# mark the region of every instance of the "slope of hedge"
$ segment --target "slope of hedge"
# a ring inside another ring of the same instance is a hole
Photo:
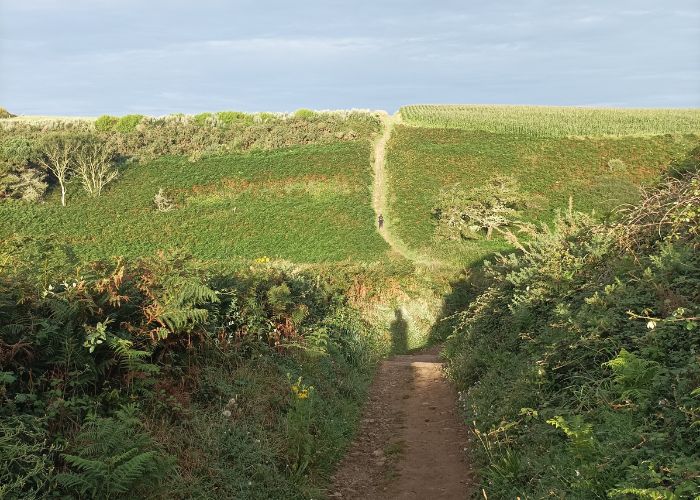
[[[598,224],[585,215],[570,212],[559,217],[553,228],[539,229],[522,252],[496,257],[471,284],[475,300],[452,320],[458,325],[448,342],[449,372],[461,389],[460,400],[475,438],[474,455],[481,468],[481,486],[489,498],[693,498],[700,494],[700,222],[700,174],[696,171],[667,179],[659,188],[646,193],[639,205],[626,211],[616,224]]]

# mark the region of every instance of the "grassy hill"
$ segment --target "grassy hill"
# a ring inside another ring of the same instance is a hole
[[[0,461],[0,497],[171,498],[318,498],[353,434],[373,372],[380,357],[422,346],[431,327],[453,335],[448,348],[450,375],[469,397],[476,436],[486,436],[485,453],[475,450],[485,487],[493,495],[605,492],[637,485],[652,488],[658,471],[664,482],[685,480],[698,460],[687,460],[698,444],[673,445],[686,439],[686,413],[697,419],[697,340],[688,340],[697,327],[697,215],[698,179],[690,180],[672,221],[683,227],[658,243],[654,235],[640,262],[632,261],[600,222],[620,204],[638,201],[640,185],[653,184],[670,165],[685,165],[700,152],[696,110],[627,111],[544,108],[418,106],[402,109],[403,125],[395,126],[386,150],[387,229],[415,254],[429,254],[428,266],[389,256],[389,247],[376,230],[372,199],[372,149],[379,127],[378,114],[298,112],[286,115],[225,113],[151,118],[134,115],[64,122],[0,124],[0,443],[8,460]],[[493,252],[509,249],[504,239],[436,240],[433,213],[440,191],[451,186],[480,187],[499,174],[513,177],[527,200],[522,220],[552,224],[572,196],[576,210],[597,213],[574,235],[560,218],[559,230],[532,236],[526,261],[512,255],[447,287],[458,267],[468,269]],[[52,134],[83,153],[95,145],[108,150],[119,175],[97,198],[86,195],[78,177],[68,181],[67,207],[61,206],[57,179],[44,174]],[[622,347],[655,370],[654,397],[643,397],[647,418],[660,420],[647,428],[632,425],[638,415],[621,385],[602,364],[624,358]],[[672,474],[662,462],[645,472],[646,453],[675,446]],[[670,397],[678,374],[684,376],[683,397],[659,418],[658,396]],[[628,308],[645,317],[658,311],[660,339],[640,320],[630,327]],[[583,432],[585,457],[550,422]],[[530,370],[552,356],[546,386]],[[162,189],[175,208],[157,211],[153,196]],[[637,470],[618,465],[627,445],[640,449],[630,456]],[[608,418],[607,404],[613,400],[625,410],[622,420]],[[643,437],[666,433],[656,448],[640,448]],[[441,304],[445,312],[468,311],[447,321],[435,321]],[[581,362],[581,370],[563,378],[557,370]],[[665,354],[675,337],[685,339],[671,358]],[[601,314],[601,296],[616,310]],[[633,337],[644,335],[649,345],[640,349]],[[622,422],[633,433],[622,436],[615,424]],[[593,439],[587,423],[602,424]],[[589,239],[592,230],[608,237]],[[506,434],[517,427],[516,442]],[[679,434],[667,431],[679,421]]]
[[[368,261],[381,259],[387,246],[374,229],[374,216],[371,206],[371,172],[368,141],[314,145],[212,157],[194,162],[181,157],[165,157],[121,169],[120,178],[99,198],[86,197],[76,182],[65,208],[53,197],[43,204],[0,203],[0,235],[51,235],[57,243],[70,245],[80,258],[91,259],[120,255],[134,257],[150,254],[159,249],[175,247],[186,250],[201,259],[218,260],[267,257],[303,262],[351,259]],[[155,210],[153,198],[161,187],[176,201],[176,209],[162,213]]]
[[[388,146],[387,164],[389,193],[389,223],[393,232],[411,248],[425,254],[430,253],[459,264],[472,264],[491,252],[508,248],[503,240],[474,240],[461,243],[439,241],[434,237],[435,225],[432,213],[441,190],[457,185],[464,188],[479,186],[497,175],[512,176],[529,199],[523,215],[525,221],[551,221],[557,210],[565,208],[571,195],[575,209],[586,212],[596,211],[599,217],[606,217],[616,206],[638,200],[638,187],[652,182],[671,164],[683,162],[694,148],[700,146],[699,125],[693,129],[696,133],[650,135],[657,129],[651,126],[646,128],[646,135],[624,135],[626,128],[622,127],[618,136],[567,137],[564,133],[551,133],[551,138],[537,133],[504,131],[503,123],[516,122],[526,115],[522,109],[505,107],[498,113],[492,113],[488,126],[482,126],[483,114],[475,118],[461,108],[449,115],[449,107],[423,108],[451,118],[443,122],[460,128],[437,128],[438,121],[429,122],[430,112],[418,116],[414,107],[402,108],[401,113],[412,126],[400,125],[396,127]],[[585,123],[585,116],[578,117],[582,127]],[[604,120],[607,112],[602,111],[599,119]],[[565,114],[559,122],[567,123]],[[537,111],[531,118],[537,118]]]

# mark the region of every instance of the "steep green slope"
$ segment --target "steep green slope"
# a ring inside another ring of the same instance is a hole
[[[370,187],[371,183],[370,148],[366,140],[217,156],[192,162],[182,157],[166,157],[122,168],[119,179],[98,199],[84,196],[78,182],[70,189],[67,206],[62,208],[54,196],[42,205],[8,201],[0,204],[0,238],[15,235],[49,235],[55,242],[70,245],[79,258],[90,259],[119,255],[134,257],[151,254],[155,250],[176,247],[187,250],[199,258],[214,260],[268,257],[303,262],[337,261],[347,259],[370,261],[381,259],[387,246],[374,229]],[[153,199],[160,187],[175,200],[177,209],[162,213],[155,210]]]
[[[603,217],[620,204],[638,200],[638,186],[658,178],[659,173],[675,162],[682,162],[700,142],[698,135],[606,138],[544,138],[463,130],[397,126],[389,143],[387,159],[390,227],[410,248],[457,262],[471,264],[490,253],[508,247],[503,240],[472,240],[462,244],[435,240],[432,212],[441,190],[457,184],[465,188],[482,185],[488,180],[498,175],[513,176],[529,199],[524,215],[525,220],[551,221],[556,211],[566,207],[572,195],[575,209],[586,212],[594,210]],[[608,162],[622,159],[623,165]]]

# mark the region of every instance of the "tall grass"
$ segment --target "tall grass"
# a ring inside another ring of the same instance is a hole
[[[538,137],[600,136],[648,135],[700,133],[700,108],[678,109],[633,109],[545,106],[473,105],[412,105],[401,107],[400,111],[403,121],[409,125],[440,128],[441,127],[515,134]]]

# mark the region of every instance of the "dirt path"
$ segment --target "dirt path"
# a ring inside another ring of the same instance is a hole
[[[467,499],[470,472],[465,460],[466,432],[455,411],[456,398],[454,391],[445,379],[436,348],[418,354],[396,356],[383,362],[373,384],[357,437],[335,475],[329,497],[347,499]]]
[[[386,154],[387,144],[391,136],[394,126],[402,123],[400,112],[390,115],[382,111],[381,117],[383,128],[382,134],[376,140],[374,144],[372,161],[374,175],[372,203],[376,216],[383,215],[385,221],[383,227],[376,226],[379,233],[394,251],[405,258],[428,268],[435,268],[445,266],[442,262],[419,254],[409,249],[391,230],[391,221],[388,216],[387,209],[387,187],[386,164]]]
[[[372,201],[374,210],[377,217],[381,214],[386,220],[387,216],[387,211],[386,172],[385,168],[386,160],[386,148],[392,132],[395,123],[401,119],[399,114],[392,115],[382,112],[381,117],[383,128],[382,134],[377,139],[374,144],[373,155],[373,170],[374,174],[373,191],[373,197]],[[404,245],[394,238],[388,230],[389,220],[381,227],[376,228],[385,241],[397,252],[406,258],[410,258]]]

